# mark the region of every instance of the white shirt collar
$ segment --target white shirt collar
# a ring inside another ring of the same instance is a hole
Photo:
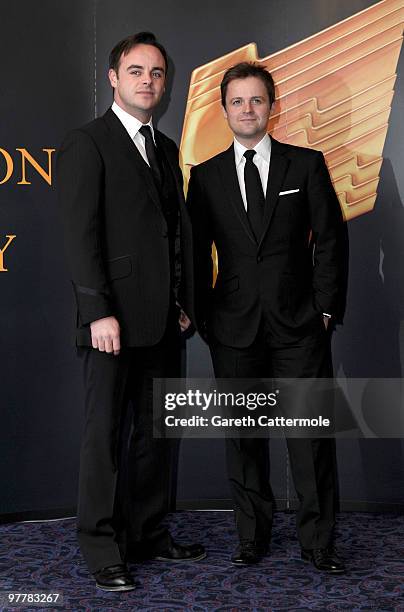
[[[261,141],[254,147],[256,154],[262,157],[269,165],[271,150],[271,140],[268,134],[265,134]],[[235,163],[237,167],[243,159],[244,154],[247,149],[248,148],[243,145],[235,138],[234,140]]]
[[[144,124],[136,118],[128,113],[124,110],[114,101],[111,107],[112,110],[117,116],[127,131],[132,140],[134,139],[142,125],[149,125],[151,129],[153,140],[155,140],[155,136],[151,117],[147,124]]]

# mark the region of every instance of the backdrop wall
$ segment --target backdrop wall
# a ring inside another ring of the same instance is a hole
[[[75,507],[79,445],[82,421],[82,392],[80,370],[72,343],[72,295],[64,258],[57,206],[53,162],[64,133],[106,111],[112,96],[106,74],[108,53],[117,41],[135,31],[152,29],[170,52],[170,66],[168,95],[156,119],[160,128],[180,143],[192,70],[254,41],[261,58],[273,54],[378,3],[367,0],[334,1],[312,0],[259,0],[251,11],[242,0],[221,4],[213,0],[162,2],[151,0],[143,6],[128,0],[113,3],[107,0],[40,2],[18,0],[3,9],[0,33],[4,80],[0,103],[2,122],[0,149],[0,250],[15,235],[2,257],[6,271],[0,272],[1,301],[0,381],[1,413],[0,514],[9,519],[30,512],[35,516],[64,514]],[[352,377],[403,377],[404,259],[403,167],[404,113],[403,59],[400,55],[374,210],[349,221],[350,267],[346,320],[334,335],[333,348],[336,373]],[[404,460],[401,440],[341,440],[338,445],[342,508],[404,507]],[[180,506],[226,506],[228,495],[221,440],[182,442],[179,466],[178,502]],[[281,506],[295,503],[284,443],[274,439],[271,450],[274,491]],[[197,336],[187,342],[187,372],[193,376],[210,376],[211,366],[207,348]],[[404,0],[394,2],[394,10],[404,10]]]

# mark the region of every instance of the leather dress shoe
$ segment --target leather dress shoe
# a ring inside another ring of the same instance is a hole
[[[346,572],[345,566],[342,560],[338,556],[333,546],[328,546],[330,547],[315,549],[301,549],[301,558],[306,561],[310,562],[318,570],[326,573],[335,574],[342,574]]]
[[[191,561],[198,561],[204,559],[206,556],[205,548],[200,544],[182,545],[173,541],[172,541],[168,547],[153,557],[153,560],[174,562]]]
[[[127,591],[135,589],[137,585],[136,585],[125,564],[118,564],[116,565],[106,567],[94,573],[94,575],[96,582],[96,586],[100,589],[107,591]]]
[[[240,544],[231,558],[231,564],[238,566],[246,566],[256,564],[260,562],[264,556],[268,553],[269,549],[268,545],[260,543],[253,541],[241,541]]]

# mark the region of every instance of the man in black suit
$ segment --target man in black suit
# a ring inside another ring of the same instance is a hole
[[[164,92],[167,67],[167,53],[151,33],[143,32],[120,41],[111,52],[109,77],[114,93],[114,104],[103,116],[66,136],[58,157],[58,180],[68,257],[77,304],[77,326],[76,341],[84,366],[86,412],[80,464],[78,513],[78,534],[81,550],[98,587],[107,590],[130,590],[135,586],[124,561],[133,557],[172,561],[201,559],[206,555],[201,545],[183,546],[175,542],[161,522],[168,508],[170,448],[167,441],[152,438],[152,378],[180,375],[180,331],[190,324],[185,312],[192,315],[192,259],[191,230],[183,198],[181,173],[178,166],[178,149],[172,141],[154,127],[151,117]],[[123,504],[117,491],[122,489],[120,461],[127,443],[122,437],[124,414],[130,400],[133,405],[133,424],[126,465],[126,493]]]
[[[209,342],[215,374],[219,378],[266,378],[331,377],[332,371],[328,322],[335,312],[339,277],[339,236],[342,220],[341,211],[322,154],[317,151],[283,144],[267,135],[267,124],[275,97],[274,80],[264,68],[248,63],[241,63],[226,71],[221,84],[222,104],[229,126],[234,134],[234,142],[229,149],[192,169],[188,201],[193,228],[196,296],[195,307],[198,328]],[[292,472],[300,504],[297,516],[297,529],[303,557],[321,571],[341,573],[345,570],[333,547],[336,496],[334,439],[287,439]],[[226,458],[240,544],[231,561],[236,565],[246,565],[258,562],[268,551],[272,525],[273,497],[269,482],[268,439],[226,439]],[[219,270],[216,284],[212,290],[212,241],[217,249]]]

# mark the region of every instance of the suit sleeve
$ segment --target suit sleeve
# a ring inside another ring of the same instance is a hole
[[[310,212],[312,235],[314,245],[313,266],[313,293],[315,306],[318,311],[335,315],[337,310],[341,283],[341,241],[343,221],[341,208],[337,197],[322,153],[318,152],[313,156],[309,171],[307,189]]]
[[[175,269],[174,290],[181,307],[186,301],[184,295],[186,292],[184,288],[184,267],[182,259],[181,236],[182,230],[181,225],[185,222],[180,213],[179,221],[176,226],[175,245]],[[179,166],[179,151],[175,142],[170,139],[169,141],[171,145],[173,158],[175,159],[175,167],[179,190],[179,198],[183,192],[183,176]]]
[[[213,272],[212,249],[213,237],[211,229],[210,217],[207,204],[206,197],[201,178],[198,170],[196,167],[191,170],[191,176],[188,189],[187,203],[192,225],[194,272],[195,298],[195,305],[196,327],[203,337],[206,332],[206,323],[208,316],[212,290]]]
[[[70,133],[65,139],[58,154],[57,165],[58,192],[61,209],[67,256],[81,324],[86,325],[93,321],[113,314],[112,304],[103,262],[101,226],[102,220],[101,202],[103,185],[103,162],[92,138],[83,131],[77,130]]]
[[[174,176],[178,192],[178,196],[180,201],[180,210],[178,222],[176,226],[174,256],[174,291],[177,303],[181,308],[184,308],[188,316],[190,308],[187,298],[187,284],[189,281],[189,276],[186,271],[192,267],[192,263],[185,260],[187,256],[191,257],[192,252],[192,248],[185,244],[185,234],[190,235],[190,223],[185,205],[183,187],[183,176],[179,164],[179,150],[175,142],[171,139],[159,133],[161,138],[164,138],[167,158],[170,163]]]

